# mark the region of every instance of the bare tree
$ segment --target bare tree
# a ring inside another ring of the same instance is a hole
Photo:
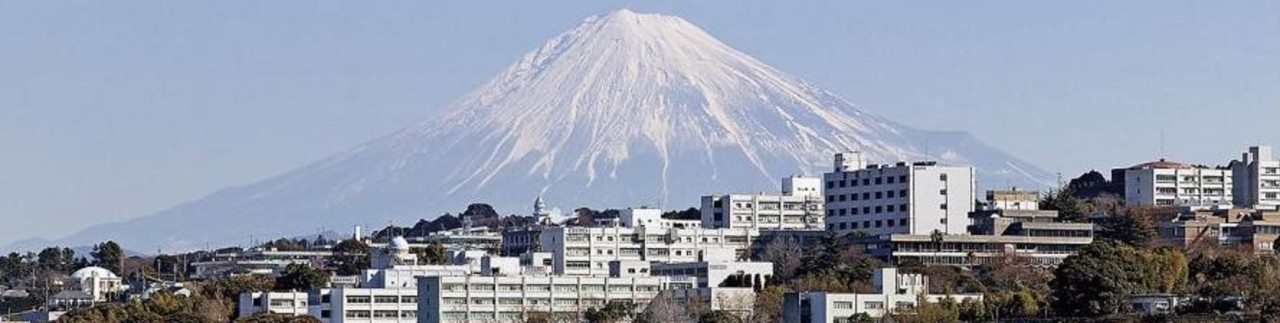
[[[671,291],[663,291],[656,296],[646,307],[644,312],[640,315],[645,322],[658,323],[690,323],[695,322],[694,317],[684,303],[677,300],[671,295]]]
[[[801,258],[804,253],[799,243],[792,237],[780,237],[770,242],[765,248],[759,258],[763,261],[772,262],[774,265],[774,274],[782,281],[787,281],[794,277],[801,264]]]

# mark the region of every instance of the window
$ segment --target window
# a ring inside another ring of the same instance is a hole
[[[576,299],[555,299],[555,305],[560,306],[571,306],[578,305],[578,300]]]
[[[466,304],[466,299],[464,298],[446,298],[442,299],[441,304],[450,305],[462,305]]]
[[[948,180],[947,174],[940,174],[940,180],[944,181]]]
[[[870,193],[863,193],[862,195],[862,199],[865,200],[870,200],[871,198],[871,197]]]
[[[883,213],[883,206],[876,206],[875,209],[875,213],[878,214]]]
[[[882,226],[882,220],[875,220],[875,227],[877,228],[881,228]]]
[[[544,291],[550,291],[550,285],[527,285],[527,291],[533,291],[537,292]]]
[[[401,318],[416,318],[417,316],[417,311],[415,310],[404,310],[406,311],[401,311]]]
[[[347,296],[345,300],[349,303],[370,303],[371,299],[369,296]]]
[[[903,175],[899,176],[899,182],[902,183],[906,183],[908,180],[908,176],[906,175]]]
[[[498,300],[498,304],[503,305],[522,305],[522,299],[518,298],[499,298]]]
[[[844,301],[835,301],[837,302],[833,302],[833,308],[836,309],[853,309],[853,305],[852,302]]]
[[[372,312],[374,318],[399,318],[399,313],[394,310],[376,310]]]
[[[890,190],[892,191],[887,191],[886,194],[888,198],[894,198],[895,192],[895,191]]]
[[[908,219],[904,218],[900,219],[899,220],[899,226],[907,226],[908,224]]]
[[[345,315],[344,316],[348,318],[370,318],[371,316],[371,312],[366,310],[364,311],[356,310],[352,310],[350,311],[346,311]]]
[[[946,203],[942,203],[940,206],[940,209],[945,210],[947,209],[947,205]]]
[[[471,299],[471,304],[478,305],[491,305],[494,303],[493,299],[489,298],[475,298]]]
[[[859,214],[859,209],[855,208],[851,208],[850,210],[853,215],[855,215]]]
[[[498,290],[503,291],[519,291],[523,290],[523,286],[522,285],[514,284],[501,284],[503,285],[498,285]]]
[[[374,297],[374,302],[377,303],[398,303],[399,301],[399,297],[397,296],[388,296],[380,295]]]
[[[839,223],[839,228],[840,230],[844,230],[848,228],[846,228],[846,223]]]
[[[560,292],[576,292],[578,289],[576,285],[555,285],[555,291]]]
[[[400,302],[403,303],[417,303],[417,296],[402,296]]]
[[[876,179],[875,177],[875,184],[879,185],[883,183],[883,181],[881,177],[877,177]]]
[[[887,183],[889,184],[893,184],[895,179],[894,177],[888,177],[887,179]]]
[[[940,195],[947,195],[947,190],[945,189],[941,189],[939,192]]]
[[[603,292],[605,289],[604,285],[582,285],[582,286],[581,290],[585,292]]]
[[[493,284],[474,284],[470,287],[475,291],[493,291],[495,288]]]
[[[884,304],[883,302],[875,301],[867,301],[869,302],[864,302],[864,308],[867,309],[884,309]]]
[[[883,192],[881,192],[877,191],[876,193],[875,191],[875,198],[878,199],[882,199],[883,197]]]
[[[886,207],[886,211],[889,212],[895,212],[895,206],[893,205],[889,205],[887,206]]]
[[[632,290],[632,286],[628,285],[613,285],[609,286],[609,291],[612,292],[631,292]]]

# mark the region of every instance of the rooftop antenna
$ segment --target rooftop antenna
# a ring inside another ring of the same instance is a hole
[[[1164,159],[1168,156],[1165,155],[1165,135],[1164,130],[1162,127],[1160,130],[1160,152],[1159,150],[1160,159]]]

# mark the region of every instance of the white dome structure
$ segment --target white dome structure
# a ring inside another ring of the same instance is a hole
[[[79,280],[83,280],[87,278],[97,277],[98,278],[112,279],[119,278],[118,276],[109,270],[101,267],[94,266],[90,266],[78,270],[72,273],[71,277]]]
[[[398,236],[391,239],[387,247],[394,253],[405,253],[410,251],[410,247],[409,243],[403,236]]]

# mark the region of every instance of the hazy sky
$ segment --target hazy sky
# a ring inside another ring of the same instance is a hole
[[[1252,143],[1280,144],[1280,7],[1272,0],[1212,1],[1036,1],[745,1],[548,2],[544,1],[415,1],[411,2],[219,1],[112,2],[0,1],[0,245],[23,237],[60,237],[93,224],[145,215],[232,186],[266,178],[376,137],[433,114],[438,107],[485,81],[524,53],[589,16],[621,7],[683,16],[738,49],[900,123],[927,129],[969,131],[987,142],[1068,177],[1090,170],[1132,164],[1159,157],[1162,131],[1166,156],[1195,163],[1224,164]]]

